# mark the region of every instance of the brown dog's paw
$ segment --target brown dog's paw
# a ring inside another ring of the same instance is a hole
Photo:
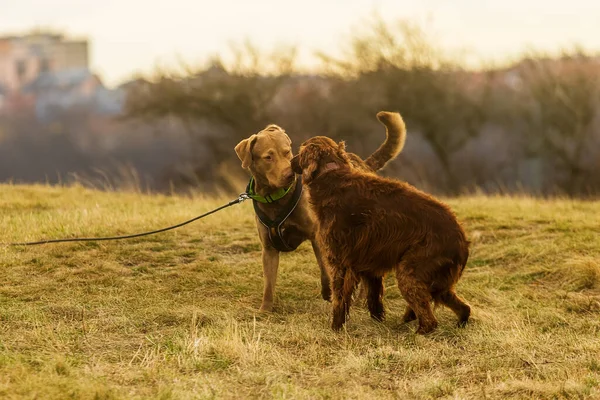
[[[342,308],[340,309],[334,310],[332,325],[331,326],[334,331],[340,331],[345,323],[346,321],[346,315]]]
[[[371,313],[370,315],[373,320],[378,322],[382,322],[385,321],[385,313],[383,312],[376,314]]]
[[[404,323],[408,323],[417,319],[417,318],[413,310],[409,307],[408,306],[402,318],[402,320]]]
[[[329,286],[323,286],[321,290],[321,294],[323,299],[329,302],[331,302],[331,290]]]
[[[374,303],[367,304],[370,314],[371,318],[376,321],[381,322],[385,320],[385,310],[382,303],[380,302],[375,302],[377,303],[372,304]]]
[[[262,312],[272,312],[273,310],[273,304],[269,303],[266,303],[262,304],[259,311]]]
[[[469,320],[471,312],[471,310],[469,306],[465,306],[460,316],[458,324],[458,327],[462,328],[465,327]]]
[[[416,332],[417,334],[424,335],[430,333],[436,329],[437,327],[437,321],[436,323],[428,324],[419,324],[419,326]]]

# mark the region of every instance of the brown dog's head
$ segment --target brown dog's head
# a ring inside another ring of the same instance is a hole
[[[250,170],[256,181],[263,185],[266,185],[273,188],[281,188],[289,186],[292,182],[294,178],[290,163],[292,157],[291,140],[282,128],[276,125],[269,125],[263,130],[243,140],[234,148],[237,155],[242,162],[242,168]]]
[[[302,174],[303,182],[308,184],[320,174],[328,170],[336,169],[345,166],[349,166],[349,160],[345,150],[345,146],[344,142],[337,143],[328,137],[322,136],[316,136],[304,142],[300,147],[298,154],[293,158],[291,163],[292,169],[295,173]]]

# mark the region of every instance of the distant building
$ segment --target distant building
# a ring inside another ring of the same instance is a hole
[[[42,74],[71,69],[87,69],[89,64],[88,53],[88,40],[69,40],[59,34],[35,32],[21,36],[8,36],[0,37],[0,84],[6,92],[18,92],[24,86],[33,81]]]
[[[125,94],[122,89],[110,90],[105,88],[99,78],[89,70],[85,68],[73,68],[60,71],[42,73],[33,81],[22,88],[22,94],[32,96],[35,100],[35,114],[38,120],[48,121],[64,112],[71,110],[86,110],[96,115],[113,115],[121,113]]]
[[[0,109],[2,109],[5,101],[6,93],[6,89],[0,83]]]
[[[0,114],[33,113],[38,120],[50,121],[64,113],[75,110],[79,111],[88,110],[91,114],[108,116],[119,114],[122,109],[125,95],[123,90],[110,90],[105,88],[98,76],[93,73],[89,67],[87,40],[70,40],[59,34],[47,33],[32,33],[22,36],[8,36],[0,37]]]

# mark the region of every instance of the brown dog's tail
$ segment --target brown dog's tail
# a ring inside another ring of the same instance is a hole
[[[377,114],[378,120],[384,125],[386,126],[386,139],[380,147],[370,156],[365,160],[366,164],[373,171],[381,170],[388,162],[396,157],[402,150],[404,146],[406,137],[406,128],[403,120],[399,113],[382,111]]]

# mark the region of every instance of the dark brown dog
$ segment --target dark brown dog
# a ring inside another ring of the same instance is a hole
[[[280,251],[294,251],[304,240],[310,240],[321,271],[322,298],[330,301],[330,286],[329,277],[324,265],[319,247],[315,240],[314,217],[310,211],[307,193],[302,190],[302,185],[295,185],[295,177],[290,164],[292,158],[291,141],[283,129],[275,125],[269,125],[263,130],[240,142],[235,148],[236,153],[242,162],[242,167],[252,173],[253,191],[259,196],[271,198],[289,188],[283,197],[268,203],[254,202],[259,236],[262,244],[262,255],[264,282],[264,287],[261,311],[271,311],[273,307],[275,287],[279,262]],[[398,113],[386,112],[377,113],[377,118],[386,128],[386,139],[378,149],[364,161],[356,154],[347,153],[353,167],[367,173],[373,173],[383,167],[400,153],[404,145],[406,133],[404,122]],[[279,221],[281,215],[286,216],[277,232],[273,232],[263,220]],[[258,214],[263,216],[262,221]]]
[[[403,182],[364,173],[353,168],[343,145],[323,136],[312,138],[302,144],[299,153],[291,160],[294,172],[302,174],[304,183],[309,187],[310,203],[318,221],[316,238],[327,264],[332,279],[333,329],[338,331],[346,321],[354,289],[361,279],[367,290],[367,304],[372,318],[381,321],[385,316],[382,302],[384,274],[395,269],[399,288],[408,305],[403,319],[407,322],[418,318],[418,333],[425,334],[436,328],[437,321],[432,311],[431,302],[444,304],[457,314],[461,327],[469,320],[470,307],[456,295],[454,287],[461,275],[468,259],[468,242],[464,232],[453,213],[447,206],[430,196]]]

